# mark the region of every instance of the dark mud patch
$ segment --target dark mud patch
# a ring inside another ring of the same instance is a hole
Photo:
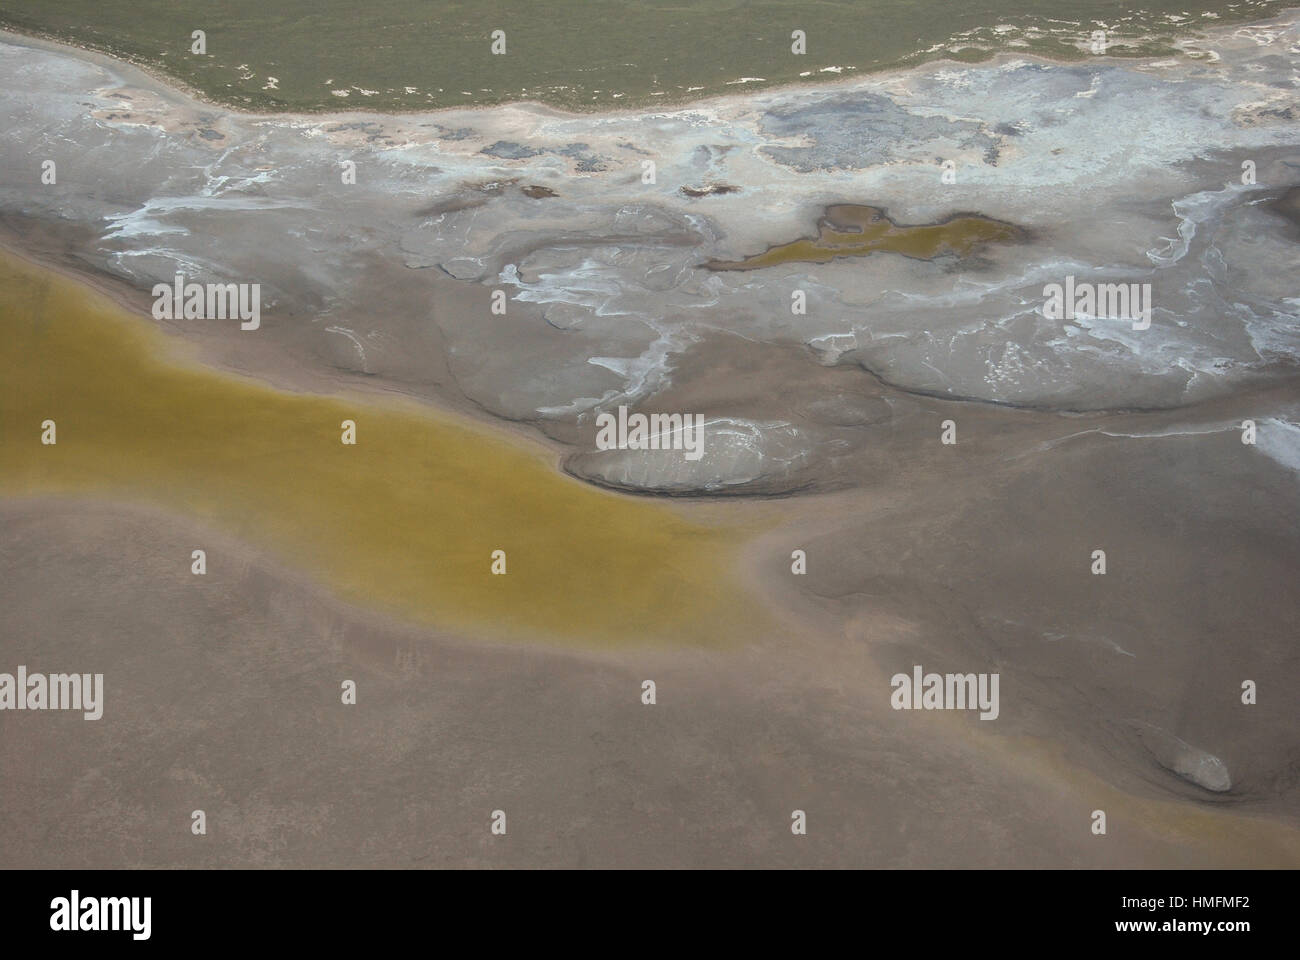
[[[1300,240],[1300,186],[1292,186],[1281,194],[1278,198],[1270,202],[1266,205],[1269,210],[1285,219],[1291,224],[1292,228],[1287,234],[1291,239]]]
[[[740,192],[741,188],[737,186],[728,184],[712,184],[697,188],[683,185],[680,189],[681,194],[690,198],[700,198],[717,195],[725,195]]]

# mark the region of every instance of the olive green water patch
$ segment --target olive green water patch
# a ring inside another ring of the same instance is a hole
[[[324,111],[355,109],[395,112],[534,99],[571,109],[605,109],[683,101],[784,83],[808,83],[947,57],[973,63],[1005,51],[1081,61],[1091,32],[1107,25],[1108,56],[1177,55],[1173,41],[1206,26],[1271,16],[1292,0],[1215,0],[1190,7],[1177,0],[1005,0],[969,4],[940,0],[613,0],[334,0],[106,0],[0,0],[0,25],[82,44],[166,73],[222,103],[259,110]],[[193,52],[195,30],[204,30],[204,53]],[[504,47],[493,53],[493,32],[502,30]],[[803,33],[805,54],[796,54],[795,30]]]
[[[705,266],[714,271],[749,270],[792,262],[826,263],[841,257],[859,257],[878,252],[893,252],[916,259],[932,259],[941,255],[969,256],[981,247],[992,243],[1013,243],[1023,239],[1023,231],[1014,225],[977,215],[961,215],[935,224],[899,225],[889,218],[883,209],[867,205],[841,204],[828,207],[818,226],[818,237],[801,239],[771,247],[762,253],[737,261],[709,260]]]
[[[606,646],[647,642],[724,643],[755,624],[730,574],[741,532],[687,519],[680,508],[601,491],[559,474],[544,448],[401,401],[286,393],[177,358],[179,344],[100,295],[51,272],[0,256],[0,494],[86,495],[156,505],[225,530],[322,580],[347,600],[428,623],[508,637],[545,637]],[[491,574],[492,551],[505,550],[506,575]],[[341,443],[343,420],[356,421],[356,445]],[[55,421],[55,445],[41,443],[46,420]],[[175,558],[188,574],[190,557]]]

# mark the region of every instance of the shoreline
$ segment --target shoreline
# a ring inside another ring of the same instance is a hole
[[[61,51],[97,65],[136,72],[162,92],[182,98],[199,107],[222,110],[249,119],[319,121],[335,118],[339,120],[429,118],[461,112],[480,112],[518,108],[554,118],[596,120],[603,118],[651,117],[687,113],[694,109],[707,111],[803,89],[811,95],[888,82],[945,63],[955,68],[994,67],[1018,60],[1061,67],[1088,61],[1086,54],[1078,60],[1066,60],[1029,52],[999,51],[975,62],[942,56],[909,64],[892,64],[873,71],[859,70],[851,76],[822,80],[775,83],[755,90],[753,95],[718,93],[694,99],[673,100],[666,96],[661,100],[663,110],[650,103],[615,108],[603,103],[590,111],[561,107],[536,99],[512,99],[486,104],[466,104],[407,110],[314,110],[292,109],[280,111],[247,108],[209,96],[206,92],[152,64],[147,64],[97,48],[41,33],[31,33],[0,23],[0,43],[23,44],[54,51]],[[1179,38],[1174,42],[1186,56],[1185,44],[1196,42],[1211,43],[1216,36],[1232,33],[1244,27],[1263,27],[1290,20],[1300,9],[1298,4],[1283,8],[1277,15],[1261,20],[1213,21],[1197,35]],[[1169,58],[1167,54],[1113,58],[1134,65],[1149,65]]]
[[[564,461],[573,454],[573,447],[539,429],[534,422],[507,418],[490,412],[463,395],[457,403],[449,392],[427,395],[403,389],[383,379],[344,373],[329,377],[303,366],[279,367],[273,372],[236,365],[218,356],[221,342],[212,343],[187,336],[174,321],[155,321],[149,313],[145,292],[130,285],[128,281],[89,264],[79,265],[24,248],[13,231],[0,222],[0,256],[9,256],[40,271],[49,271],[108,300],[162,336],[178,361],[211,373],[253,383],[278,393],[333,399],[354,395],[398,409],[404,407],[462,423],[463,428],[489,433],[525,452],[543,453],[554,475],[584,490],[591,490],[631,503],[652,503],[679,508],[682,516],[710,526],[735,524],[725,516],[731,504],[766,505],[763,517],[748,523],[756,534],[770,530],[774,522],[768,515],[777,515],[794,496],[788,493],[723,496],[698,493],[677,494],[614,486],[584,478],[565,469]],[[798,495],[802,498],[819,496],[814,491]]]

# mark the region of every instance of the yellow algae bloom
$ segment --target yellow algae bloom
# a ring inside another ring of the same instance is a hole
[[[740,530],[686,518],[688,508],[597,490],[559,473],[545,448],[405,401],[290,393],[176,358],[175,342],[105,297],[55,273],[0,256],[0,381],[0,494],[82,495],[155,505],[221,529],[324,581],[351,602],[445,627],[510,639],[541,637],[606,647],[647,642],[724,643],[755,622],[732,579]],[[355,421],[356,445],[341,443],[344,420]],[[493,551],[504,551],[505,575],[493,575]],[[54,445],[41,442],[46,420],[55,422]]]

